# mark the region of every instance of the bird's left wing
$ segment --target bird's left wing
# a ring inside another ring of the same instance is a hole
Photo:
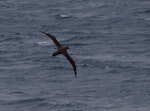
[[[61,45],[57,40],[55,36],[54,36],[49,33],[41,32],[42,33],[46,35],[51,38],[57,47],[60,47]]]

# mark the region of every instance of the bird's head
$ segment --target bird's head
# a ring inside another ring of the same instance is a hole
[[[66,48],[66,49],[70,49],[67,45]]]

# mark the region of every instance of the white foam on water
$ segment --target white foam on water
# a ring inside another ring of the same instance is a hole
[[[40,41],[38,42],[35,43],[42,46],[46,46],[53,45],[53,43],[49,41]]]

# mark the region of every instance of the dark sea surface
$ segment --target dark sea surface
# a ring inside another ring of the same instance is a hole
[[[0,0],[0,111],[150,111],[150,0]],[[67,51],[75,61],[77,66],[77,71],[78,77],[75,78],[72,67],[65,57],[61,55],[54,57],[51,56],[53,52],[57,50],[57,48],[51,40],[39,31],[48,32],[56,36],[56,37],[61,44],[65,44],[71,48]]]

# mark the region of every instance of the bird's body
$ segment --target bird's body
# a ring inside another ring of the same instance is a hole
[[[54,56],[56,56],[60,54],[63,54],[71,64],[73,68],[75,74],[75,78],[77,76],[76,65],[72,58],[70,57],[67,51],[68,48],[69,50],[69,47],[61,45],[57,40],[58,39],[54,38],[56,37],[48,33],[42,32],[44,34],[51,38],[57,47],[59,49],[51,55]]]

